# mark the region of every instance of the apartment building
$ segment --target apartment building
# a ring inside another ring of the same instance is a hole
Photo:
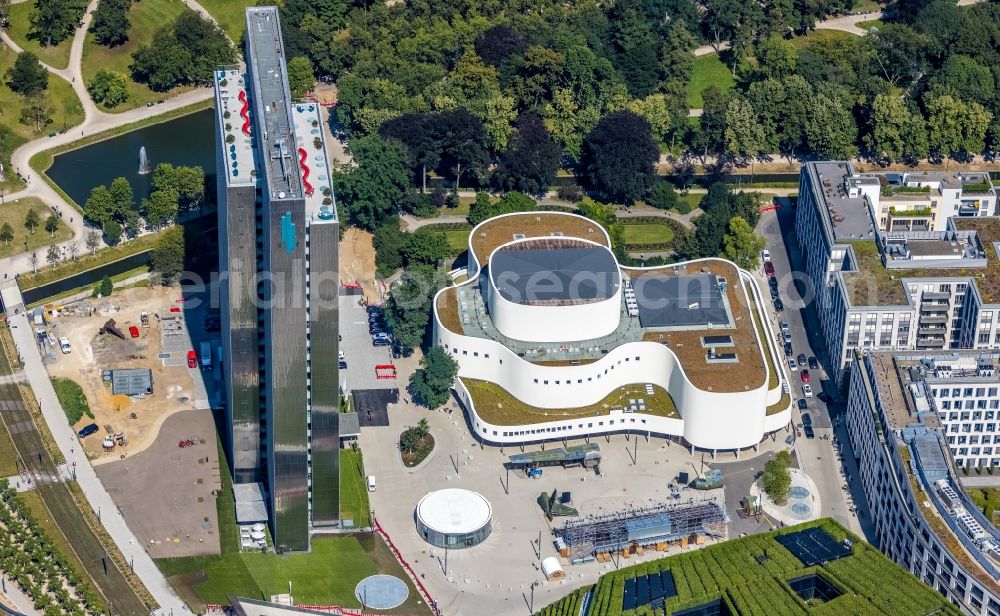
[[[987,382],[974,381],[988,378],[995,385],[992,374],[997,356],[966,351],[929,360],[924,353],[853,352],[846,420],[852,452],[859,462],[860,478],[874,527],[874,543],[882,552],[936,589],[970,616],[1000,616],[1000,533],[964,492],[954,470],[957,459],[951,456],[956,447],[949,444],[953,425],[964,431],[962,419],[952,419],[951,410],[942,410],[944,382],[950,389],[972,387],[973,399],[977,386],[988,388]],[[946,376],[950,365],[955,378],[955,366],[976,365],[973,375],[963,373],[953,380]]]
[[[265,516],[277,551],[308,550],[311,529],[339,525],[339,490],[338,249],[338,222],[324,146],[321,110],[315,103],[293,101],[289,91],[278,12],[275,7],[246,8],[246,72],[237,67],[221,67],[215,75],[222,332],[228,432],[226,445],[236,491],[238,520],[244,515]],[[238,499],[262,494],[266,509]]]
[[[885,203],[886,177],[855,173],[850,162],[814,162],[802,166],[795,232],[803,258],[803,267],[819,317],[821,333],[831,357],[836,378],[841,379],[855,348],[936,351],[955,348],[1000,349],[1000,270],[997,266],[1000,220],[995,215],[995,194],[987,176],[980,174],[972,178],[983,181],[965,185],[963,180],[932,174],[906,174],[898,185],[923,190],[917,181],[923,179],[938,186],[933,190],[952,196],[957,209],[946,209],[940,201],[933,211],[955,214],[920,225],[894,223],[888,210],[883,223],[881,210],[894,207]],[[989,184],[987,205],[977,208],[975,217],[962,208],[962,195],[984,184]]]

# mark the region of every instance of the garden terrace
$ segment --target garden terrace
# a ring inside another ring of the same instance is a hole
[[[646,391],[646,384],[633,384],[617,388],[596,404],[582,407],[561,409],[547,409],[527,405],[496,384],[476,379],[462,378],[462,381],[472,398],[477,415],[485,422],[499,426],[533,424],[573,419],[606,416],[611,414],[612,409],[624,409],[628,404],[629,399],[644,398],[646,406],[645,414],[680,419],[679,415],[672,399],[667,391],[661,387],[653,385],[654,392],[651,396]],[[628,417],[626,413],[619,417]]]
[[[482,265],[486,264],[491,253],[500,246],[518,239],[514,236],[541,237],[557,234],[568,237],[575,237],[591,241],[609,247],[606,235],[601,226],[591,220],[577,216],[555,212],[538,211],[512,214],[491,219],[478,226],[471,238],[472,249],[478,262]]]
[[[738,616],[830,614],[875,615],[893,616],[932,613],[938,616],[959,616],[960,611],[939,594],[866,543],[854,536],[829,518],[815,522],[720,543],[660,560],[635,565],[604,575],[589,591],[589,616],[604,616],[626,614],[672,614],[683,609],[720,601],[730,613]],[[806,567],[776,540],[777,536],[817,526],[838,541],[848,538],[853,542],[850,555],[812,567]],[[669,570],[675,583],[677,595],[667,599],[663,608],[623,611],[626,580]],[[796,593],[790,581],[818,574],[840,594],[818,605],[809,604]],[[580,590],[540,611],[541,616],[574,616],[586,597]]]
[[[997,252],[997,244],[1000,240],[1000,218],[992,217],[989,218],[959,218],[953,219],[954,227],[960,231],[976,231],[979,235],[981,243],[987,258],[987,267],[983,270],[977,270],[977,274],[983,274],[975,279],[975,283],[984,304],[1000,304],[1000,257]]]

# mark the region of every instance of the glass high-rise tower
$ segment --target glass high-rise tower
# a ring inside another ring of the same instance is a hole
[[[308,550],[310,529],[339,525],[338,256],[339,227],[324,144],[325,130],[319,104],[291,99],[278,12],[275,7],[246,8],[246,69],[225,66],[216,71],[218,205],[223,362],[226,393],[227,451],[235,484],[263,484],[270,530],[277,551]]]

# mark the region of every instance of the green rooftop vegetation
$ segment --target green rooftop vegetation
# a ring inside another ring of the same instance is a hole
[[[579,590],[541,610],[539,616],[576,616],[586,594],[590,590],[589,616],[668,616],[681,610],[720,600],[733,616],[813,616],[854,615],[913,616],[917,615],[958,616],[961,612],[942,596],[829,518],[814,522],[725,542],[663,559],[635,565],[602,576],[595,586]],[[817,526],[838,541],[848,538],[853,542],[851,555],[808,568],[774,538],[780,535],[803,530]],[[649,605],[623,610],[625,581],[658,572],[669,571],[676,587],[676,596],[667,599],[663,608],[654,609]],[[789,581],[814,574],[825,580],[839,595],[825,600],[817,596],[807,602],[791,588]]]
[[[910,209],[898,209],[890,205],[889,212],[890,214],[897,217],[920,216],[931,216],[931,207]]]
[[[992,188],[992,184],[989,182],[982,182],[978,183],[963,184],[963,192],[977,194],[985,194],[990,192]]]

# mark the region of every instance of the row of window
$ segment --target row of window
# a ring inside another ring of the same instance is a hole
[[[934,397],[946,398],[949,397],[955,398],[960,397],[971,397],[974,395],[977,397],[996,397],[998,394],[998,387],[992,387],[986,388],[980,387],[976,388],[968,387],[963,388],[943,388],[939,389],[935,388],[931,390]]]
[[[603,375],[607,375],[610,370],[614,370],[616,366],[622,365],[622,360],[618,360],[616,364],[612,364],[610,367],[605,369],[603,373],[599,373],[594,377],[587,377],[586,382],[592,382],[595,378],[599,380]],[[565,384],[568,385],[574,384],[572,379],[553,379],[555,385]],[[533,380],[534,384],[549,385],[551,380],[535,378]],[[581,378],[576,379],[576,384],[581,384],[585,381]],[[623,360],[628,363],[634,359],[633,358],[627,357]],[[640,356],[635,356],[634,361],[640,361]]]
[[[965,400],[963,405],[963,401],[959,400],[951,401],[947,400],[943,400],[939,402],[941,409],[946,411],[951,410],[960,410],[964,408],[965,410],[978,409],[983,410],[988,408],[992,409],[996,409],[1000,408],[1000,400],[981,400]],[[949,415],[956,415],[956,413],[952,413]],[[967,416],[967,413],[962,414]]]
[[[553,427],[519,430],[521,431],[502,431],[502,437],[526,436],[553,433],[557,433],[574,429],[573,425],[562,425]],[[608,427],[629,425],[638,423],[635,417],[612,419],[607,421]],[[596,423],[599,432],[605,425],[605,421],[599,419]],[[594,421],[590,421],[586,423],[586,429],[594,428]],[[576,429],[580,430],[584,429],[585,423],[578,423]],[[639,425],[647,423],[646,419],[639,418]],[[486,428],[481,428],[484,435],[488,433]],[[493,436],[497,436],[497,430],[492,431]]]

